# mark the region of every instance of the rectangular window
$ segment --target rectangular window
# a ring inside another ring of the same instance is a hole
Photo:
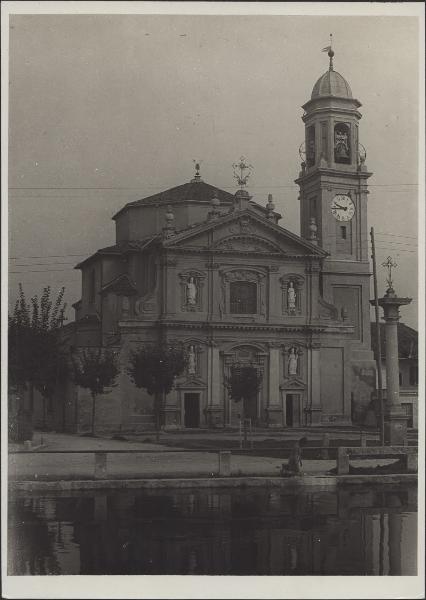
[[[92,304],[95,302],[95,297],[96,277],[95,271],[93,268],[90,273],[89,290],[89,303]]]
[[[257,313],[257,284],[253,282],[232,282],[230,285],[230,312],[236,314],[253,314]]]
[[[409,373],[409,385],[412,386],[417,386],[418,384],[418,368],[415,364],[414,366],[410,366]]]
[[[347,231],[346,226],[340,226],[341,239],[346,240],[347,238]]]

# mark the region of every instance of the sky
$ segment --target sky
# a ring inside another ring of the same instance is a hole
[[[231,165],[243,154],[255,168],[247,188],[257,203],[266,204],[269,192],[283,218],[279,224],[299,234],[298,188],[294,183],[301,167],[298,149],[304,137],[301,106],[309,99],[315,81],[328,69],[328,56],[320,50],[329,43],[329,34],[333,32],[334,68],[348,80],[354,96],[361,102],[360,140],[367,150],[367,168],[375,174],[370,179],[368,225],[375,227],[380,295],[385,291],[385,270],[380,265],[390,254],[398,265],[393,279],[397,293],[414,298],[412,304],[401,309],[402,321],[417,328],[418,296],[417,272],[419,100],[419,57],[418,20],[411,17],[363,16],[283,16],[82,15],[11,15],[9,57],[9,301],[15,299],[20,281],[28,297],[50,284],[55,293],[64,284],[69,306],[81,297],[81,275],[72,266],[99,248],[115,243],[113,214],[126,203],[189,181],[194,175],[194,159],[200,160],[203,181],[234,193],[236,188]],[[74,313],[70,308],[66,314],[71,321]]]

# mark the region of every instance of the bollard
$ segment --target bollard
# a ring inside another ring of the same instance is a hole
[[[229,451],[219,451],[219,476],[230,476],[231,474],[231,452]]]
[[[367,435],[365,432],[361,431],[360,434],[360,446],[362,447],[366,447],[367,445]]]
[[[95,459],[94,478],[97,479],[107,479],[107,452],[94,452]]]
[[[326,460],[329,459],[329,453],[330,437],[328,433],[324,433],[322,440],[322,443],[321,458]]]
[[[346,447],[338,447],[337,462],[337,475],[342,475],[349,474],[349,457],[346,451]]]

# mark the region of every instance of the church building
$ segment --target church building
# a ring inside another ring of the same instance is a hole
[[[204,181],[198,165],[192,181],[125,205],[113,218],[116,225],[116,244],[99,250],[76,266],[82,272],[82,297],[75,305],[75,322],[65,328],[73,347],[102,346],[117,349],[121,367],[118,385],[98,400],[97,428],[112,431],[142,431],[153,427],[153,398],[133,385],[126,371],[130,351],[140,345],[164,343],[184,345],[190,359],[185,373],[178,377],[161,410],[164,428],[220,428],[238,425],[242,407],[230,399],[225,383],[232,364],[253,364],[262,374],[261,389],[248,401],[247,416],[259,427],[279,428],[318,425],[363,423],[375,386],[375,370],[370,335],[370,275],[367,222],[368,177],[364,149],[359,140],[360,102],[353,97],[349,84],[333,67],[333,50],[329,50],[329,69],[315,82],[310,99],[304,104],[305,141],[300,148],[302,163],[296,182],[300,189],[300,237],[282,227],[271,196],[261,205],[246,190],[249,168],[243,157],[236,166],[239,188],[234,195]],[[89,394],[80,388],[69,388],[66,420],[77,432],[87,429],[91,402]]]

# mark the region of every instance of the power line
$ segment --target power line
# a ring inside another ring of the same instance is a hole
[[[80,186],[58,187],[51,186],[43,187],[36,186],[20,187],[9,187],[8,190],[82,190],[105,191],[120,191],[122,190],[129,191],[145,189],[162,189],[161,185],[154,186],[143,185],[136,187],[128,187],[124,186],[120,187],[84,187]],[[419,184],[415,183],[393,183],[389,184],[370,184],[368,188],[377,187],[400,187],[405,186],[414,187],[418,187]],[[250,186],[251,189],[276,188],[298,188],[298,186],[294,184],[290,185],[272,185]],[[236,189],[235,186],[223,186],[222,189]],[[211,186],[215,188],[219,186]],[[180,187],[179,186],[172,186],[174,187]]]
[[[46,266],[67,265],[73,265],[76,263],[72,262],[51,262],[49,263],[34,263],[20,264],[16,264],[15,263],[14,268],[19,267],[25,267],[42,266]]]
[[[402,252],[409,253],[414,253],[418,254],[418,251],[416,250],[411,250],[397,249],[390,247],[386,247],[376,246],[376,249],[381,250],[390,251],[394,251],[398,253]]]
[[[82,254],[75,254],[59,255],[55,255],[33,256],[21,256],[9,257],[9,260],[33,259],[55,258],[60,258],[75,257],[86,256],[91,253],[89,252]]]
[[[8,274],[18,274],[37,273],[61,272],[67,271],[71,272],[75,270],[71,268],[68,269],[57,269],[41,270],[37,270],[17,271],[8,271]],[[77,271],[75,271],[76,273],[77,275]]]
[[[412,239],[418,240],[418,236],[414,236],[398,235],[390,233],[384,232],[376,232],[381,235],[399,238],[403,238]]]

